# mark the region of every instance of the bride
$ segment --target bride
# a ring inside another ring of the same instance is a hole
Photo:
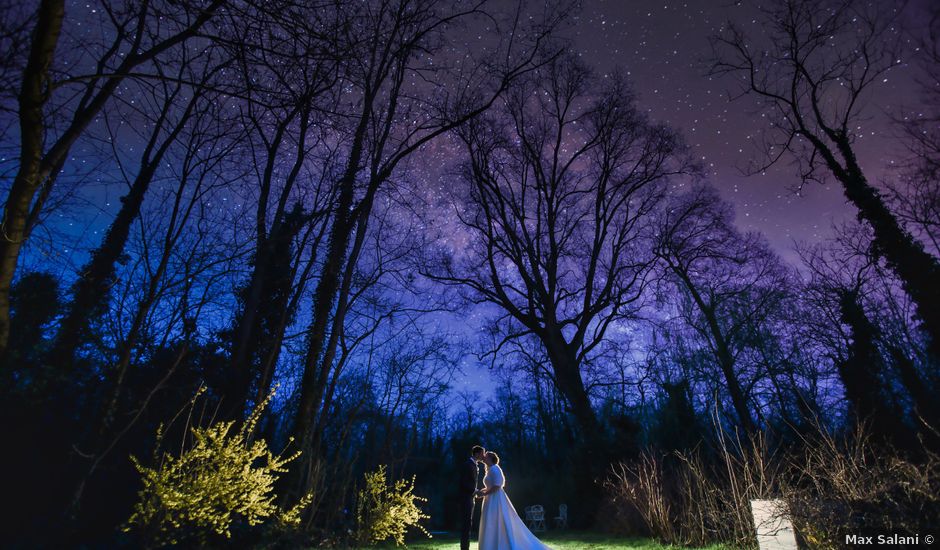
[[[487,472],[484,478],[484,488],[476,492],[483,497],[479,536],[479,550],[550,550],[550,548],[538,540],[529,530],[518,515],[503,488],[505,484],[505,477],[499,465],[499,456],[490,450],[483,457]]]

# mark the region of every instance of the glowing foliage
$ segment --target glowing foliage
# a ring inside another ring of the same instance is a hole
[[[231,537],[230,527],[237,518],[255,526],[272,518],[286,526],[299,525],[301,511],[310,504],[313,494],[308,494],[293,508],[284,511],[276,505],[273,486],[280,474],[285,473],[287,464],[299,456],[299,451],[287,457],[272,453],[263,439],[252,440],[252,434],[270,397],[257,406],[245,423],[235,432],[235,422],[218,422],[208,427],[191,429],[192,443],[177,457],[164,453],[157,468],[148,468],[132,456],[132,461],[142,477],[144,485],[133,513],[125,527],[125,532],[138,527],[156,542],[173,544],[192,537],[203,543],[211,536]],[[157,433],[158,449],[163,435],[161,426]]]
[[[417,502],[427,502],[426,498],[414,495],[414,477],[410,480],[398,480],[393,485],[389,485],[386,478],[386,468],[383,464],[377,471],[365,474],[365,488],[358,493],[357,504],[357,517],[358,529],[356,537],[360,544],[373,544],[394,538],[396,545],[403,545],[406,532],[409,526],[415,526],[430,538],[431,536],[419,522],[430,517],[422,512],[418,506]]]

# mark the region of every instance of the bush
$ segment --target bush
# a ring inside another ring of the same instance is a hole
[[[925,448],[915,460],[890,447],[873,445],[863,425],[841,440],[821,428],[798,446],[776,453],[771,453],[762,434],[735,446],[720,445],[715,454],[707,457],[695,452],[662,456],[647,452],[637,463],[616,465],[607,483],[610,499],[621,518],[640,519],[639,528],[668,544],[704,546],[720,542],[738,547],[756,547],[756,542],[749,500],[780,498],[787,502],[787,514],[804,543],[810,548],[830,548],[844,545],[838,537],[850,533],[870,535],[880,533],[916,534],[940,523],[940,457]]]
[[[208,427],[191,429],[192,443],[177,457],[164,453],[155,468],[145,467],[133,455],[131,459],[143,478],[143,488],[139,493],[139,500],[124,530],[140,529],[147,544],[158,545],[186,542],[203,544],[215,537],[230,538],[232,522],[243,521],[251,527],[272,519],[286,526],[297,526],[300,521],[300,513],[312,501],[312,494],[308,494],[296,506],[284,511],[276,505],[273,487],[279,476],[287,471],[285,466],[298,456],[299,452],[287,457],[273,454],[263,439],[253,440],[252,434],[269,399],[257,406],[248,419],[237,431],[233,431],[236,422],[218,422]],[[163,426],[158,429],[156,449],[161,447]]]
[[[770,452],[763,436],[758,436],[734,449],[722,443],[714,460],[705,460],[700,452],[677,452],[666,457],[647,452],[633,465],[620,464],[615,467],[607,485],[610,496],[622,515],[640,516],[644,530],[664,543],[689,546],[707,546],[714,543],[724,543],[739,547],[750,547],[756,544],[749,500],[771,498],[778,492],[781,464]]]
[[[801,451],[791,457],[791,474],[783,490],[791,510],[791,519],[809,546],[824,548],[843,546],[844,542],[840,537],[847,533],[866,535],[893,533],[911,535],[926,532],[940,524],[940,456],[926,448],[916,460],[885,447],[874,444],[865,428],[860,426],[851,437],[839,438],[823,432],[806,442]]]
[[[365,474],[365,488],[357,493],[357,522],[356,543],[370,545],[393,538],[397,546],[404,544],[405,535],[409,527],[415,526],[430,538],[430,534],[426,530],[419,522],[430,517],[422,512],[416,503],[428,500],[413,494],[415,478],[408,480],[398,480],[393,485],[389,485],[386,478],[386,468],[383,464],[377,471]]]

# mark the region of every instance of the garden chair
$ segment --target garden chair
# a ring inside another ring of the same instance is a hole
[[[531,521],[526,523],[532,532],[544,532],[546,529],[544,509],[542,505],[534,505],[529,508],[527,514],[530,514]]]
[[[566,504],[559,504],[559,515],[554,518],[555,525],[559,528],[566,529],[568,526],[568,508]]]

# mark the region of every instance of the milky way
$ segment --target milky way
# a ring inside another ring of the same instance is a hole
[[[639,96],[639,105],[653,117],[680,130],[707,171],[707,178],[735,208],[738,227],[761,232],[784,259],[794,264],[798,259],[793,247],[796,242],[817,242],[829,236],[833,225],[854,217],[855,211],[846,201],[838,184],[808,185],[797,192],[800,181],[795,167],[784,161],[760,174],[746,175],[747,168],[759,155],[756,142],[764,125],[750,98],[729,101],[730,81],[707,77],[710,40],[730,20],[747,32],[760,37],[761,29],[758,10],[738,2],[711,1],[673,2],[666,0],[597,0],[585,2],[568,31],[572,49],[603,76],[617,71],[626,74]],[[893,167],[904,153],[891,118],[916,110],[918,102],[917,63],[903,59],[872,88],[858,132],[857,154],[872,183],[879,183],[893,176]],[[485,391],[491,380],[477,369],[469,369],[469,375],[459,385]],[[928,0],[908,4],[907,22],[914,21],[927,10]]]
[[[746,176],[741,172],[757,155],[755,143],[764,124],[748,97],[729,103],[728,92],[733,83],[706,77],[709,41],[729,19],[757,37],[762,30],[756,9],[743,3],[705,0],[682,2],[639,0],[589,0],[570,19],[565,33],[571,48],[602,77],[618,71],[626,75],[638,94],[639,106],[656,119],[679,129],[706,170],[708,179],[735,207],[740,228],[762,232],[785,260],[796,261],[793,245],[796,241],[816,242],[828,236],[832,225],[855,215],[836,184],[806,186],[798,196],[793,190],[800,183],[795,168],[784,162],[758,175]],[[918,99],[914,60],[901,59],[872,90],[858,134],[856,150],[870,180],[876,183],[892,176],[892,164],[897,162],[902,148],[889,118],[916,109]],[[48,268],[57,262],[62,272],[75,269],[84,260],[84,251],[96,244],[116,208],[115,194],[124,191],[105,184],[100,175],[85,208],[76,216],[61,212],[45,230],[73,235],[76,245],[60,247],[54,254],[37,254],[23,263],[26,268],[38,262]],[[461,150],[452,139],[445,138],[428,145],[412,163],[407,177],[432,201],[442,206],[453,177],[451,170]],[[457,386],[486,391],[491,379],[469,359]],[[455,331],[472,333],[479,329],[482,313],[446,320]],[[459,226],[445,208],[437,216],[435,224],[444,228],[456,244],[460,242]],[[476,35],[473,29],[463,29],[464,36],[453,36],[454,54],[463,55],[459,48],[474,47]],[[929,0],[918,0],[908,5],[908,20],[916,21],[928,6]],[[95,29],[78,24],[73,32],[96,33]],[[83,148],[78,147],[73,156],[84,159]],[[72,13],[83,10],[81,4],[71,4]],[[99,16],[88,12],[86,24]],[[542,3],[532,2],[530,9],[541,9]]]

